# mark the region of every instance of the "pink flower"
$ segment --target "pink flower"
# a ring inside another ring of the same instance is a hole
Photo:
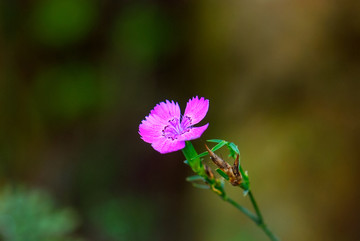
[[[207,128],[209,124],[199,127],[192,127],[201,121],[207,113],[209,106],[209,100],[205,99],[201,96],[200,100],[197,96],[189,100],[186,107],[184,115],[181,116],[180,108],[177,102],[167,100],[156,105],[147,117],[143,120],[139,126],[139,133],[144,141],[150,143],[154,149],[163,154],[180,150],[185,147],[185,141],[196,139],[200,137]]]

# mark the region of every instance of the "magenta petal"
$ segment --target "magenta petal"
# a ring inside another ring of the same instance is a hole
[[[179,138],[178,140],[186,141],[196,139],[200,137],[207,128],[209,124],[206,124],[206,125],[199,127],[194,127],[190,128],[188,132],[183,133]]]
[[[155,141],[159,138],[162,137],[162,131],[164,127],[167,124],[162,119],[155,115],[150,115],[145,118],[139,126],[139,135],[140,133],[142,139],[146,142],[151,143]]]
[[[162,132],[165,126],[168,125],[168,121],[175,118],[180,119],[180,109],[178,103],[171,101],[166,100],[166,102],[162,102],[156,105],[149,115],[142,122],[139,126],[139,133],[144,141],[150,143],[156,142],[158,138],[163,138],[163,134]]]
[[[209,108],[209,100],[202,97],[199,100],[198,96],[196,96],[189,100],[186,107],[184,115],[185,116],[189,117],[191,120],[191,125],[193,125],[199,123],[205,116],[206,115]]]
[[[166,100],[166,102],[162,102],[156,105],[152,111],[151,109],[150,115],[154,115],[154,116],[158,117],[159,120],[167,122],[169,120],[175,118],[180,119],[180,108],[177,102]]]
[[[161,128],[157,128],[159,127],[149,125],[144,121],[139,127],[139,134],[140,134],[142,139],[146,142],[151,143],[155,141],[159,138],[163,136],[160,135],[162,135]]]
[[[185,141],[171,140],[173,139],[163,138],[159,138],[154,142],[152,143],[152,147],[156,150],[162,154],[168,153],[180,150],[184,148],[185,146]]]

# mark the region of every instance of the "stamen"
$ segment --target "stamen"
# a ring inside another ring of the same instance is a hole
[[[169,124],[164,127],[162,131],[162,136],[172,140],[178,139],[178,136],[190,131],[192,128],[191,124],[192,122],[191,118],[187,116],[183,117],[184,119],[180,122],[178,118],[174,118],[168,121]]]

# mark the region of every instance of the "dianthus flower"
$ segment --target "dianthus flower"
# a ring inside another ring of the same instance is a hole
[[[156,105],[151,111],[149,115],[143,120],[139,126],[139,133],[144,141],[151,144],[154,149],[163,154],[180,150],[185,147],[185,141],[187,141],[199,138],[207,128],[208,124],[198,127],[193,126],[201,121],[207,113],[209,106],[209,100],[205,99],[201,96],[200,100],[197,96],[189,100],[183,116],[181,113],[180,108],[177,102],[167,100]]]

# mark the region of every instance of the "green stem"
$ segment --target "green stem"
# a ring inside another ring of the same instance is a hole
[[[270,240],[275,241],[280,241],[278,237],[273,234],[264,223],[261,225],[260,226],[261,228],[266,234],[270,239]]]
[[[243,213],[257,224],[259,225],[259,220],[257,216],[255,215],[250,211],[246,208],[242,206],[233,200],[227,197],[223,198],[224,201],[226,201],[235,207]]]
[[[199,157],[197,158],[194,157],[198,156],[198,155],[195,149],[190,141],[186,141],[185,143],[185,147],[182,150],[183,153],[185,157],[188,162],[189,166],[191,167],[194,172],[201,176],[205,175],[204,167],[203,166]]]
[[[272,241],[279,241],[279,240],[270,230],[264,222],[263,217],[258,206],[256,201],[251,191],[249,191],[248,194],[251,202],[254,208],[257,215],[258,220],[257,224],[266,234]]]
[[[249,190],[248,195],[250,198],[252,204],[258,217],[259,221],[259,225],[263,223],[264,222],[263,219],[262,215],[255,199],[251,191],[250,192]]]

